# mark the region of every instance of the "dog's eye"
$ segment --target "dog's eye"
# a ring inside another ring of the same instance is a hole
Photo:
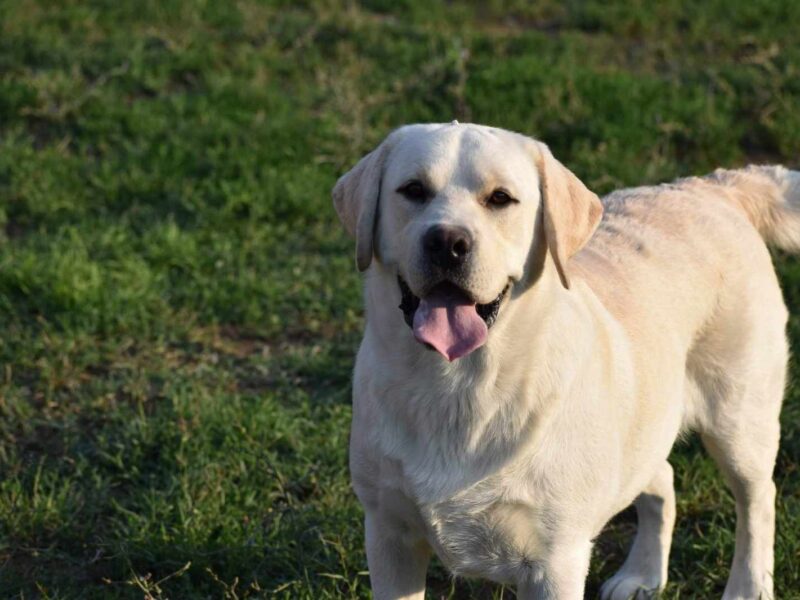
[[[421,182],[417,181],[410,181],[399,188],[397,191],[407,199],[414,202],[424,202],[428,196],[428,192]]]
[[[509,204],[514,200],[508,193],[502,190],[498,189],[493,191],[487,200],[487,203],[492,206],[501,207]]]

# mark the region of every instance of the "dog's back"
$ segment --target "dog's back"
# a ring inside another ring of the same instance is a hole
[[[751,167],[739,170],[718,170],[705,177],[693,177],[658,186],[634,188],[614,192],[603,199],[605,211],[601,225],[587,246],[572,260],[577,270],[617,319],[641,326],[641,311],[646,311],[649,321],[659,321],[661,312],[667,313],[677,328],[672,332],[688,350],[712,318],[744,301],[756,300],[760,308],[776,310],[781,329],[785,321],[785,312],[766,243],[790,252],[800,250],[800,173],[777,166]],[[680,322],[673,319],[677,309],[685,316]]]

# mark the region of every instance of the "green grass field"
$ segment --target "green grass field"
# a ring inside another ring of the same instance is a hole
[[[0,598],[368,598],[360,509],[349,487],[346,458],[350,411],[350,372],[363,320],[352,242],[342,233],[329,198],[335,178],[400,123],[457,119],[501,126],[537,136],[597,192],[757,161],[798,165],[800,153],[800,2],[756,0],[689,2],[508,2],[430,3],[419,0],[366,0],[362,2],[64,1],[0,0]],[[674,449],[679,513],[666,598],[719,598],[733,551],[734,510],[729,492],[695,439]],[[783,440],[775,474],[779,491],[775,581],[778,598],[800,598],[800,365],[795,362],[783,417]],[[624,512],[597,541],[588,587],[590,597],[621,563],[636,520]],[[514,598],[513,591],[479,582],[454,581],[436,564],[429,575],[429,598]],[[800,259],[775,255],[792,318],[789,331],[796,354],[800,346]]]

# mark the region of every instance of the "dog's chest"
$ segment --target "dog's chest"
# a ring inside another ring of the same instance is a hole
[[[553,509],[545,494],[535,492],[542,487],[544,475],[525,452],[516,453],[509,447],[486,456],[479,454],[469,457],[445,445],[442,438],[421,445],[411,444],[404,447],[405,453],[383,462],[380,470],[384,489],[402,490],[411,510],[403,513],[418,515],[429,543],[446,566],[455,574],[487,578],[502,583],[513,583],[519,580],[523,571],[530,573],[543,557],[548,545],[547,533],[542,524],[548,522]],[[385,447],[380,454],[387,454]]]
[[[547,547],[546,533],[541,524],[547,522],[544,496],[534,493],[544,472],[531,456],[531,449],[541,441],[531,418],[533,408],[529,397],[521,395],[516,385],[499,386],[496,374],[480,378],[468,377],[452,367],[448,377],[410,376],[385,382],[372,371],[365,387],[357,390],[357,396],[383,399],[368,423],[372,433],[359,455],[367,463],[379,455],[378,488],[401,491],[407,503],[403,515],[414,514],[421,519],[428,542],[448,568],[456,574],[483,577],[503,583],[519,581],[521,571],[535,570]]]
[[[501,477],[492,477],[466,492],[445,501],[421,508],[421,512],[428,528],[429,541],[441,559],[451,571],[459,575],[484,577],[503,583],[513,583],[519,579],[520,571],[535,569],[547,546],[546,533],[543,528],[543,508],[527,500],[513,499],[515,490],[510,490],[507,482],[503,482]]]

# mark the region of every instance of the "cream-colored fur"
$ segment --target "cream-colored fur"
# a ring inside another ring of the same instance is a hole
[[[675,508],[668,454],[680,431],[697,430],[729,482],[737,504],[736,550],[724,599],[772,598],[774,488],[771,477],[777,448],[787,352],[784,330],[787,314],[765,240],[790,250],[800,249],[800,174],[780,167],[751,167],[662,185],[617,191],[600,201],[539,142],[503,130],[455,123],[447,125],[413,125],[397,130],[335,185],[334,203],[345,226],[357,239],[357,264],[365,272],[366,329],[355,367],[350,463],[354,488],[366,511],[366,546],[374,597],[381,599],[423,599],[428,558],[434,551],[455,574],[482,577],[516,585],[520,599],[582,599],[593,540],[612,516],[634,501],[639,517],[638,532],[626,563],[602,588],[603,599],[624,599],[664,587]],[[465,227],[475,238],[470,274],[462,286],[483,304],[512,284],[484,346],[452,363],[416,342],[399,309],[398,274],[418,297],[431,285],[423,265],[421,235],[435,223]],[[433,193],[422,203],[411,202],[396,191],[409,179],[423,180]],[[483,200],[500,186],[517,200],[501,208],[487,206]]]

